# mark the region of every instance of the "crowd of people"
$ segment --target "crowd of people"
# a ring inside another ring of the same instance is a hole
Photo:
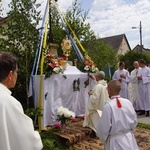
[[[150,104],[150,68],[146,64],[145,60],[141,59],[133,63],[134,69],[130,73],[125,67],[125,63],[121,61],[118,68],[114,73],[111,81],[108,82],[108,86],[105,80],[105,72],[101,71],[94,76],[89,76],[96,81],[96,83],[92,90],[89,93],[90,97],[86,108],[85,115],[85,119],[83,123],[83,127],[90,127],[93,131],[101,140],[101,141],[105,142],[105,150],[111,150],[118,149],[116,150],[126,149],[137,150],[138,148],[135,138],[132,131],[136,127],[137,123],[137,116],[136,111],[140,113],[137,115],[144,115],[149,118]],[[103,111],[100,117],[97,110]],[[97,78],[98,75],[101,78]]]
[[[125,63],[120,61],[118,70],[116,70],[112,78],[121,82],[121,89],[120,93],[119,93],[121,97],[129,99],[132,103],[134,107],[134,108],[139,114],[137,115],[144,115],[147,117],[149,117],[150,105],[150,69],[147,65],[145,60],[144,59],[140,59],[140,60],[134,62],[133,65],[135,69],[130,72],[132,73],[129,73],[129,71],[125,69]]]
[[[85,119],[83,123],[83,127],[89,127],[93,130],[94,136],[98,136],[105,144],[105,150],[123,150],[121,149],[139,150],[134,136],[133,131],[137,124],[137,115],[135,111],[139,111],[139,115],[144,115],[149,116],[150,106],[150,68],[146,64],[145,60],[141,59],[133,63],[135,69],[130,73],[125,68],[125,62],[120,62],[118,68],[113,75],[112,80],[107,83],[105,79],[105,74],[102,70],[95,75],[89,75],[95,82],[93,89],[89,93],[89,100],[86,108],[85,115]],[[0,52],[0,114],[1,118],[0,131],[0,144],[1,150],[38,150],[42,149],[43,145],[39,134],[36,130],[35,132],[32,121],[29,117],[24,114],[23,109],[21,105],[11,94],[10,89],[14,87],[16,83],[17,79],[18,65],[17,60],[12,54],[5,52]]]

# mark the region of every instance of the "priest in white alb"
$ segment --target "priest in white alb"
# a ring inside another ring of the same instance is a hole
[[[139,71],[141,68],[140,69],[138,61],[136,61],[133,63],[134,69],[135,70],[132,70],[130,75],[131,79],[129,85],[128,84],[129,94],[129,99],[133,105],[135,109],[136,110],[140,110],[138,102],[139,102],[138,98],[139,100],[138,91],[138,84],[137,75]]]
[[[0,150],[40,150],[44,147],[42,143],[41,138],[38,132],[34,130],[33,121],[28,116],[24,114],[23,109],[19,101],[17,100],[12,96],[11,97],[11,92],[9,89],[14,87],[16,83],[17,79],[17,77],[18,67],[16,58],[9,53],[4,52],[0,52],[0,120],[1,118],[0,127]]]
[[[89,92],[89,96],[90,96],[85,112],[85,118],[83,123],[83,127],[90,127],[95,133],[96,131],[96,127],[99,119],[99,115],[97,111],[98,110],[102,110],[102,108],[105,102],[109,100],[107,89],[107,83],[104,79],[105,77],[105,73],[103,71],[99,71],[95,76],[96,77],[92,76],[90,77],[95,78],[96,83],[93,88],[92,91]]]
[[[137,75],[138,83],[138,89],[139,103],[138,101],[139,105],[141,111],[139,115],[144,115],[145,113],[146,117],[149,117],[150,105],[150,67],[149,69],[146,65],[146,61],[142,59],[140,59],[139,61],[138,59],[139,65],[141,68]]]

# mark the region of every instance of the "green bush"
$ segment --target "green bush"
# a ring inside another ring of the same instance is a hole
[[[43,145],[43,150],[71,150],[68,145],[64,142],[62,142],[62,138],[61,140],[57,135],[56,136],[53,132],[57,131],[57,129],[51,129],[53,130],[43,131],[40,133],[42,139]]]

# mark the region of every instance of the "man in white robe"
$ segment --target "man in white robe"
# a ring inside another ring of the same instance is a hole
[[[120,97],[119,93],[121,89],[121,85],[119,81],[115,80],[111,80],[108,84],[108,91],[109,95],[111,98],[111,100],[105,103],[104,107],[103,105],[102,115],[100,119],[99,117],[99,122],[97,126],[97,135],[103,143],[104,142],[105,142],[104,149],[107,150],[138,150],[138,146],[137,145],[136,140],[133,134],[133,131],[137,124],[137,117],[132,104],[130,101],[124,98]]]
[[[119,64],[119,67],[115,72],[112,78],[114,80],[119,80],[117,81],[121,82],[121,87],[120,96],[124,98],[127,98],[127,100],[129,96],[128,95],[128,84],[130,81],[130,77],[129,73],[125,68],[124,70],[125,64],[125,63],[121,61]]]
[[[94,86],[91,92],[89,92],[90,97],[85,111],[85,118],[83,123],[83,127],[90,127],[95,133],[96,131],[96,129],[97,123],[99,119],[99,115],[97,111],[98,110],[102,110],[102,108],[105,102],[108,101],[109,97],[108,96],[107,87],[107,83],[104,79],[105,77],[105,73],[102,71],[101,71],[95,75],[96,84]],[[93,76],[92,77],[93,79]]]
[[[16,83],[18,67],[16,58],[10,54],[5,52],[1,52],[0,55],[0,120],[1,118],[0,127],[0,150],[41,150],[43,146],[42,143],[39,133],[36,131],[34,131],[33,123],[31,119],[27,116],[24,114],[23,109],[19,101],[17,101],[12,95],[11,97],[11,92],[9,89],[14,87]]]
[[[135,109],[136,110],[140,110],[138,102],[139,101],[138,98],[139,100],[138,91],[138,84],[137,75],[139,71],[141,68],[140,69],[138,61],[135,61],[133,64],[133,65],[135,69],[131,71],[131,76],[130,74],[131,79],[130,82],[128,86],[129,90],[129,99],[133,105]]]
[[[148,62],[147,67],[150,68],[150,62]]]
[[[150,105],[150,68],[147,67],[146,64],[145,60],[141,59],[137,62],[139,62],[139,66],[143,69],[139,70],[139,71],[137,75],[138,84],[138,88],[139,92],[138,91],[139,96],[138,94],[139,98],[139,102],[138,100],[139,106],[141,111],[139,115],[143,115],[144,114],[148,117],[149,117]],[[145,113],[146,110],[146,115]]]

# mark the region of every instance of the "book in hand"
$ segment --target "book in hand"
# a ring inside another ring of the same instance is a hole
[[[97,110],[99,116],[101,117],[102,113],[102,111],[101,110]]]

